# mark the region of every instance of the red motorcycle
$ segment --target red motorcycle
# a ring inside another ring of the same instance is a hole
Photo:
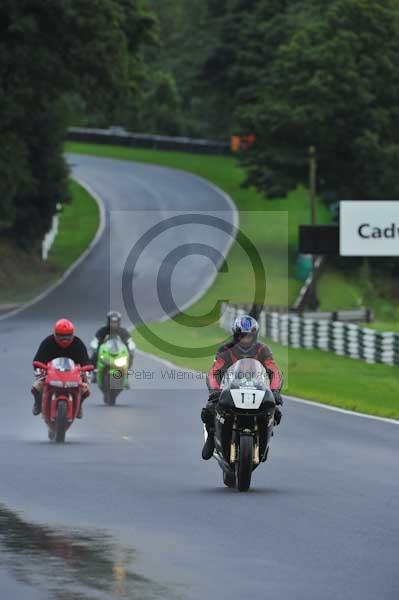
[[[41,408],[42,416],[48,427],[49,440],[61,443],[65,441],[66,432],[70,427],[80,410],[83,381],[82,375],[94,369],[93,365],[87,365],[83,367],[74,363],[71,359],[64,357],[55,359],[47,364],[37,361],[32,362],[34,367],[42,370],[44,374],[44,385]]]

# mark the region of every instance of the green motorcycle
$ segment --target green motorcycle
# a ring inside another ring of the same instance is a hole
[[[128,349],[119,336],[108,336],[100,347],[98,352],[97,367],[97,382],[100,389],[102,391],[105,405],[114,406],[116,399],[122,390],[128,388],[129,353]]]

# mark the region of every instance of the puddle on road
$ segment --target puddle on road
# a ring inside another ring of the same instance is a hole
[[[58,600],[109,600],[113,599],[142,600],[176,599],[177,597],[172,591],[134,572],[131,567],[135,559],[135,551],[119,545],[106,533],[100,531],[94,535],[81,531],[55,530],[42,526],[28,523],[19,516],[0,504],[0,556],[1,564],[16,581],[31,586],[37,590],[43,590],[43,597]]]

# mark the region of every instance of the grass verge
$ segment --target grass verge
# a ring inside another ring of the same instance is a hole
[[[7,238],[0,240],[0,308],[7,306],[11,307],[29,301],[57,280],[62,274],[82,253],[88,246],[94,237],[99,224],[99,212],[97,203],[83,188],[74,181],[70,179],[70,203],[64,205],[60,218],[58,234],[51,249],[48,261],[44,262],[34,253],[25,251],[18,247],[14,240]]]
[[[364,306],[371,309],[375,319],[371,324],[364,323],[364,327],[370,327],[382,331],[399,331],[399,290],[398,283],[386,276],[373,274],[363,265],[345,275],[332,266],[327,266],[318,285],[318,290],[321,301],[321,310],[355,309]]]
[[[58,270],[65,270],[80,256],[89,245],[95,236],[99,223],[99,209],[97,204],[87,191],[76,182],[70,179],[70,186],[71,202],[64,205],[60,217],[58,234],[49,253],[49,260]]]

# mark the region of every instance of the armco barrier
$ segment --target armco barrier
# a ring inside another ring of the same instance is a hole
[[[195,153],[210,154],[231,154],[230,143],[222,141],[169,136],[134,133],[128,132],[121,128],[117,127],[106,129],[98,129],[70,127],[67,134],[67,139],[70,141],[116,145],[131,147],[156,149]]]
[[[351,323],[347,323],[338,321],[309,319],[290,313],[286,314],[261,310],[258,316],[260,335],[278,343],[295,348],[318,349],[372,363],[381,363],[389,365],[399,365],[399,333],[387,332],[380,332]],[[223,303],[219,326],[226,330],[230,330],[232,322],[236,317],[245,314],[245,309],[238,306]]]

